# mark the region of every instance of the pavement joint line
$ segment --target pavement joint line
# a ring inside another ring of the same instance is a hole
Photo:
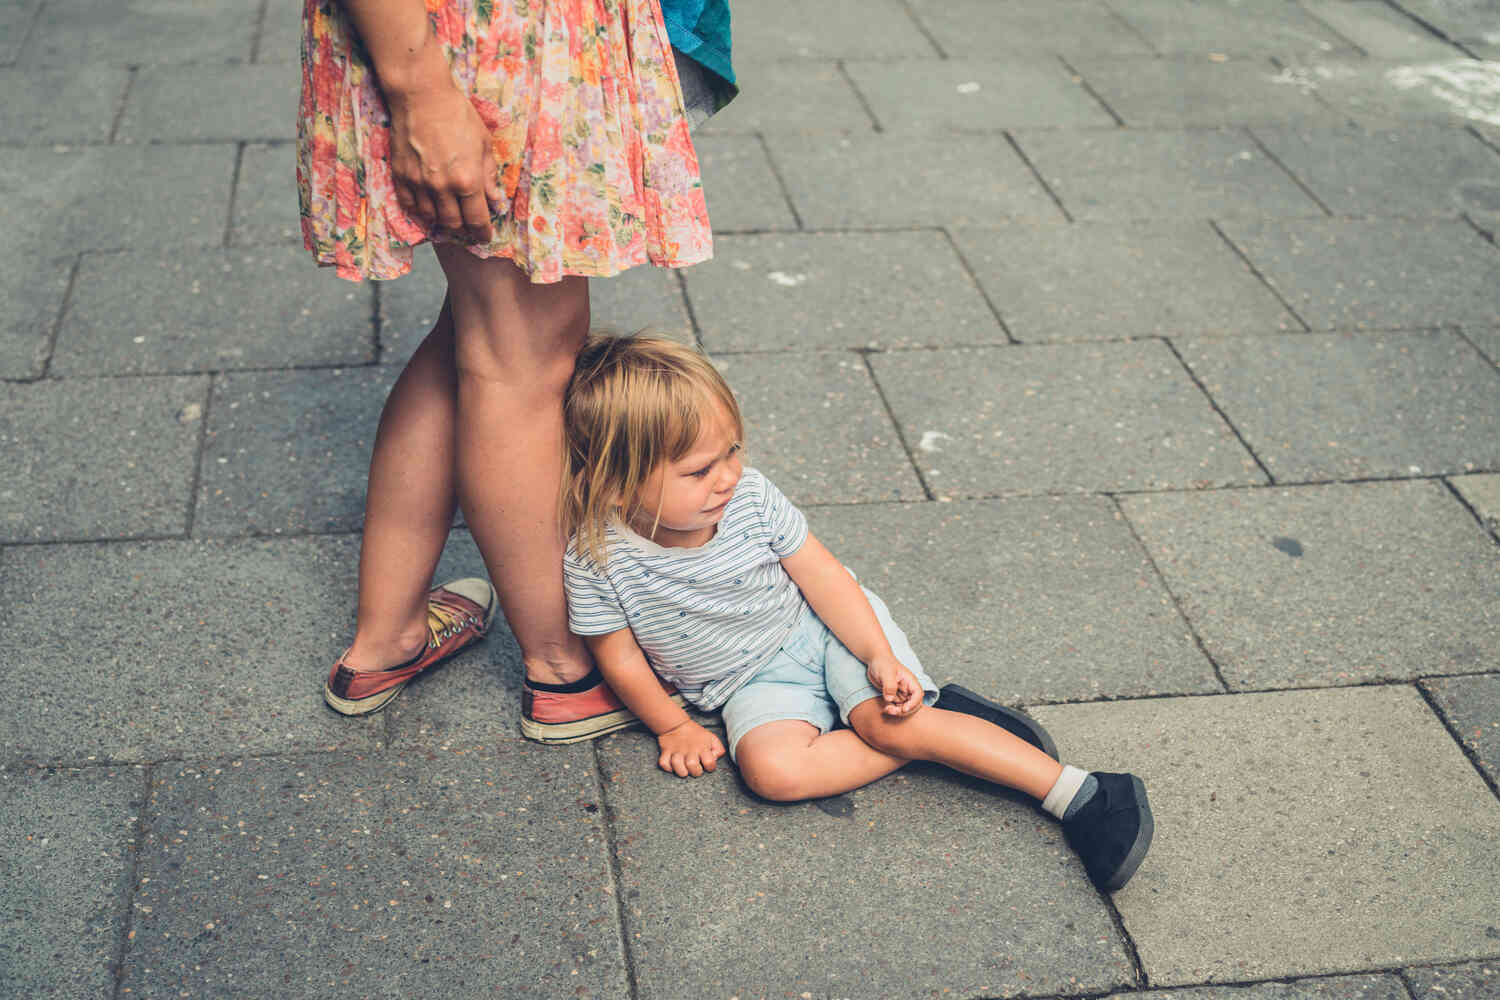
[[[1397,0],[1385,0],[1385,5],[1416,24],[1426,31],[1434,35],[1443,41],[1456,46],[1461,44],[1448,36],[1442,29],[1402,6]]]
[[[753,134],[765,157],[794,222],[796,232],[806,231],[804,221],[798,211],[791,194],[790,189],[772,152],[763,131],[758,131]]]
[[[259,60],[260,50],[265,31],[265,24],[270,0],[260,0],[252,34],[249,57],[249,64],[257,64]]]
[[[134,904],[140,883],[140,859],[145,846],[147,813],[149,808],[151,787],[154,776],[154,765],[147,764],[142,767],[142,780],[139,805],[135,819],[126,883],[120,904],[124,912],[118,928],[111,973],[112,983],[111,997],[117,1000],[121,996],[125,973],[126,960],[132,945]]]
[[[199,503],[199,491],[201,484],[208,428],[216,386],[221,376],[211,376],[204,392],[194,456],[193,470],[190,479],[184,536],[192,539],[196,521],[196,514]]]
[[[1128,19],[1121,14],[1114,4],[1108,0],[1100,0],[1102,5],[1119,25],[1125,33],[1132,35],[1138,40],[1156,57],[1161,58],[1166,56],[1143,31],[1139,29]]]
[[[862,109],[869,119],[874,134],[883,134],[885,130],[883,125],[866,96],[847,69],[846,60],[838,59],[834,64],[840,76],[848,85],[856,97]]]
[[[1438,478],[1448,491],[1463,507],[1471,516],[1480,529],[1489,537],[1498,544],[1500,544],[1500,531],[1493,530],[1487,525],[1486,520],[1477,509],[1473,506],[1452,481],[1456,474],[1448,474]]]
[[[128,66],[125,85],[121,93],[111,121],[111,125],[105,145],[115,145],[126,108],[132,95],[139,71],[139,66]]]
[[[73,256],[61,301],[43,340],[41,363],[37,376],[27,381],[37,383],[47,379],[61,329],[71,303],[82,262],[82,252]]]
[[[1057,60],[1071,76],[1075,78],[1079,83],[1114,120],[1117,126],[1121,128],[1127,128],[1125,120],[1092,85],[1084,74],[1080,71],[1062,55],[1056,55]]]
[[[1331,35],[1339,39],[1345,46],[1354,50],[1361,59],[1373,59],[1372,53],[1338,30],[1333,24],[1318,16],[1316,12],[1310,9],[1304,4],[1297,2],[1295,8],[1320,26]],[[1316,92],[1313,96],[1317,98]]]
[[[1465,741],[1461,732],[1441,708],[1425,685],[1417,681],[1412,685],[1423,701],[1433,713],[1446,732],[1448,732],[1475,772],[1496,798],[1500,800],[1500,785],[1490,775],[1482,764],[1477,753]]]
[[[1010,344],[1018,346],[1021,342],[1011,330],[998,306],[985,289],[976,274],[973,267],[954,238],[949,227],[940,227],[939,231],[953,251],[969,281],[988,307]]]
[[[180,369],[150,369],[138,371],[59,375],[49,374],[32,378],[3,378],[0,382],[33,384],[39,382],[57,383],[92,380],[122,380],[135,378],[164,377],[218,376],[251,373],[275,373],[313,371],[338,371],[371,368],[400,369],[395,363],[380,363],[373,361],[345,363],[313,362],[272,366],[268,365],[230,368]]]
[[[620,947],[627,983],[628,996],[633,999],[639,997],[639,984],[634,954],[630,944],[630,937],[625,904],[625,892],[619,860],[617,834],[615,827],[615,808],[610,796],[599,741],[595,740],[591,745],[596,786],[600,801],[605,839],[604,848],[612,882]]]
[[[1139,989],[1149,989],[1151,984],[1149,976],[1134,938],[1130,935],[1123,918],[1111,894],[1096,889],[1115,929],[1124,944],[1132,969],[1132,973],[1135,980],[1134,986]]]
[[[1490,357],[1467,333],[1462,327],[1455,327],[1451,330],[1468,343],[1496,368],[1500,371],[1500,354],[1495,357]]]
[[[1071,224],[1077,221],[1067,209],[1059,195],[1052,188],[1022,148],[1013,132],[1007,129],[1001,133],[1046,193],[1052,200],[1067,222]]]
[[[1253,126],[1245,126],[1244,131],[1267,158],[1284,172],[1302,192],[1316,204],[1326,216],[1333,217],[1334,213],[1284,162],[1271,151],[1256,133]]]
[[[1312,332],[1312,327],[1281,292],[1257,266],[1245,251],[1234,242],[1218,221],[1210,219],[1208,224],[1257,279],[1302,327],[1304,332]]]
[[[1176,345],[1169,338],[1162,338],[1162,341],[1210,405],[1246,451],[1254,460],[1257,466],[1270,484],[1275,484],[1277,480],[1236,425],[1195,372],[1182,356]]]
[[[704,347],[702,327],[687,287],[686,277],[682,268],[674,269],[674,276],[679,295],[684,307],[695,347],[706,354],[708,353]]]
[[[1405,969],[1398,969],[1394,974],[1411,1000],[1416,1000],[1416,996],[1415,987]]]
[[[1398,688],[1407,687],[1416,682],[1407,676],[1364,679],[1334,684],[1307,684],[1272,687],[1235,687],[1222,692],[1208,691],[1160,692],[1146,694],[1106,695],[1075,699],[1040,699],[1024,702],[1021,707],[1031,708],[1161,701],[1170,700],[1213,698],[1237,698],[1249,695],[1264,695],[1290,693],[1304,693],[1376,688]],[[1471,675],[1457,676],[1495,676],[1494,670]]]
[[[925,475],[899,420],[896,416],[885,391],[870,361],[870,352],[862,352],[861,360],[897,439],[922,489],[927,501],[936,503],[936,495]]]
[[[230,187],[226,207],[224,233],[221,245],[222,249],[230,249],[233,245],[234,221],[239,184],[241,179],[242,168],[246,146],[245,141],[236,142],[236,149],[231,172]]]
[[[1182,606],[1182,601],[1161,570],[1154,555],[1141,537],[1136,526],[1120,502],[1118,496],[1110,495],[1109,499],[1151,568],[1163,590],[1170,598],[1181,622],[1186,628],[1199,652],[1209,664],[1224,693],[1229,693],[1233,690],[1227,681],[1217,660],[1208,649],[1197,628]],[[1142,965],[1140,974],[1145,978],[1145,971]]]
[[[1492,246],[1496,246],[1496,241],[1494,232],[1485,229],[1467,211],[1460,214],[1461,220],[1468,224],[1471,229]]]
[[[385,351],[383,340],[384,328],[382,312],[383,300],[382,286],[385,282],[371,281],[371,288],[369,326],[373,364],[377,366],[381,364]]]
[[[1466,125],[1464,130],[1469,132],[1476,137],[1479,141],[1498,154],[1500,154],[1500,144],[1490,138],[1486,133],[1472,125]]]
[[[916,11],[912,9],[910,0],[901,0],[901,7],[936,53],[941,60],[949,60],[949,55],[919,16]]]

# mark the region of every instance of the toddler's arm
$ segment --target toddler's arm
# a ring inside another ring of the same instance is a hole
[[[660,685],[629,627],[605,634],[585,637],[604,677],[618,697],[657,737],[660,750],[659,766],[682,777],[697,776],[716,769],[716,760],[726,752],[719,738],[692,720],[685,711],[674,703]]]
[[[793,554],[780,561],[821,620],[847,648],[867,666],[867,674],[872,684],[883,693],[885,715],[896,716],[911,714],[922,703],[923,691],[914,674],[896,658],[868,600],[856,580],[822,543],[809,533],[803,545]]]

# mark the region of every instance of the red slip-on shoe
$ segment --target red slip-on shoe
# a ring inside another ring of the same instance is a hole
[[[429,642],[414,660],[386,670],[376,671],[357,670],[344,663],[343,656],[335,663],[325,684],[324,697],[328,705],[339,713],[350,716],[366,715],[380,709],[394,699],[411,679],[423,671],[453,656],[485,635],[498,605],[496,594],[486,579],[464,577],[430,590],[427,611]]]
[[[588,676],[570,684],[543,684],[527,680],[523,685],[521,730],[525,737],[544,744],[568,744],[589,740],[639,724],[639,719],[623,704],[609,687],[597,667]],[[662,687],[680,707],[685,700],[675,689],[663,683]]]

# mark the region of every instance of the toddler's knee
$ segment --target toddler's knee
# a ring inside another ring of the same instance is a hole
[[[894,717],[883,714],[877,701],[872,700],[876,706],[874,710],[850,718],[851,726],[864,742],[880,752],[910,760],[915,756],[916,742],[915,727],[910,724],[914,716]]]
[[[793,802],[807,797],[802,787],[800,776],[791,768],[774,760],[750,758],[738,761],[741,774],[749,788],[759,796],[772,801]]]

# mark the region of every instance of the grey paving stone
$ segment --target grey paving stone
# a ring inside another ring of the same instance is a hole
[[[301,15],[304,4],[299,0],[268,0],[260,26],[255,46],[254,62],[259,63],[298,63],[300,58],[301,30]]]
[[[803,223],[812,228],[891,226],[923,227],[948,223],[966,224],[1024,219],[1061,221],[1063,215],[1004,136],[977,134],[945,137],[892,135],[823,137],[777,134],[766,139]]]
[[[1401,7],[1442,31],[1449,37],[1457,40],[1495,42],[1500,34],[1500,4],[1493,0],[1401,0]]]
[[[1453,477],[1450,482],[1460,493],[1468,504],[1476,511],[1489,529],[1500,535],[1500,474],[1490,474]]]
[[[0,720],[0,753],[11,759],[76,762],[88,757],[125,761],[338,748],[366,751],[380,744],[383,726],[379,719],[348,720],[323,705],[320,690],[329,667],[352,636],[358,540],[347,536],[265,542],[164,542],[12,547],[0,551],[0,653],[11,667],[11,707]]]
[[[1349,50],[1348,42],[1297,6],[1284,3],[1246,3],[1239,0],[1117,0],[1111,5],[1118,15],[1140,33],[1162,54],[1288,55]]]
[[[787,61],[747,63],[737,57],[735,71],[742,90],[731,104],[708,121],[695,136],[704,135],[781,131],[837,132],[870,132],[874,123],[849,81],[834,61]]]
[[[170,766],[159,769],[151,790],[151,822],[141,852],[133,941],[123,969],[122,996],[440,996],[462,998],[505,996],[621,997],[628,989],[595,767],[589,749],[506,746],[449,748],[411,757],[246,759],[213,766]]]
[[[1500,253],[1462,221],[1308,219],[1296,221],[1231,221],[1223,230],[1304,321],[1314,330],[1419,328],[1450,324],[1494,325],[1500,322],[1500,302],[1493,293],[1500,278]]]
[[[231,244],[237,246],[261,244],[291,244],[302,247],[302,239],[295,170],[295,146],[289,143],[269,144],[246,144],[243,154],[234,195],[234,211],[230,236]]]
[[[1071,63],[1087,83],[1127,126],[1174,127],[1243,125],[1260,122],[1309,121],[1341,122],[1342,118],[1306,90],[1277,84],[1277,67],[1268,59],[1210,60],[1199,55],[1162,59],[1086,57]]]
[[[0,141],[36,144],[64,141],[108,141],[118,106],[125,93],[130,74],[125,68],[71,64],[66,70],[54,68],[0,69],[0,89],[7,96],[0,108]]]
[[[374,355],[370,286],[339,281],[319,270],[301,248],[262,247],[170,254],[118,253],[84,255],[59,335],[51,369],[57,374],[135,374],[370,362]]]
[[[754,61],[797,58],[925,56],[936,55],[930,43],[899,0],[829,0],[812,6],[789,0],[758,0],[751,15],[734,19],[734,45],[737,63],[742,57]]]
[[[996,59],[865,61],[850,61],[845,64],[851,78],[867,100],[877,121],[888,131],[989,131],[1013,127],[1048,127],[1113,126],[1116,121],[1056,58],[1038,55],[1022,55]]]
[[[1431,678],[1421,682],[1449,723],[1492,781],[1500,782],[1500,674],[1492,673],[1465,677]]]
[[[1254,333],[1303,328],[1225,242],[1207,223],[1090,224],[953,230],[953,238],[1012,335],[1022,341],[1084,340],[1174,334],[1186,332]]]
[[[11,247],[48,247],[47,255],[56,255],[58,247],[71,251],[146,247],[151,249],[217,246],[223,241],[236,147],[227,144],[136,147],[0,147],[0,219]]]
[[[884,347],[963,343],[1006,343],[1005,334],[944,235],[937,232],[774,234],[718,237],[715,260],[685,271],[687,291],[707,349],[753,351],[847,347]]]
[[[43,0],[15,0],[0,6],[0,64],[10,64],[18,57],[36,12],[40,7]]]
[[[1016,135],[1021,148],[1073,217],[1086,220],[1114,220],[1310,216],[1322,214],[1318,206],[1301,191],[1287,174],[1260,151],[1249,135],[1240,130],[1118,131],[1026,131]]]
[[[272,139],[294,139],[296,134],[297,100],[301,84],[299,71],[295,65],[223,65],[215,66],[163,66],[142,68],[131,88],[119,126],[118,140],[124,142]]]
[[[1263,476],[1163,343],[1143,343],[1048,345],[986,350],[901,353],[871,356],[874,373],[930,488],[939,498],[1173,488],[1263,482]]]
[[[884,598],[929,673],[940,684],[955,681],[1008,704],[1222,691],[1142,548],[1107,498],[1091,497],[821,508],[808,511],[813,532],[872,590]]]
[[[911,0],[910,8],[948,56],[989,58],[999,53],[1024,51],[1072,56],[1085,53],[1150,54],[1152,50],[1146,41],[1104,3],[1093,0],[1012,0],[1000,5],[988,0]]]
[[[393,367],[364,367],[345,370],[248,373],[223,376],[216,381],[204,445],[194,529],[197,536],[357,531],[362,523],[369,462],[382,406],[400,370]]]
[[[6,876],[0,895],[4,941],[0,951],[0,983],[8,996],[33,998],[112,997],[115,955],[123,930],[124,898],[129,889],[137,820],[145,799],[144,769],[89,767],[84,769],[0,771],[0,828],[5,846],[0,857]]]
[[[624,918],[642,1000],[687,997],[827,996],[856,999],[927,995],[985,996],[1101,990],[1132,984],[1133,970],[1104,907],[1063,842],[1056,824],[1030,806],[928,768],[900,772],[840,799],[844,816],[830,815],[809,802],[790,806],[763,802],[745,791],[727,757],[712,774],[686,781],[657,770],[654,740],[639,733],[609,738],[599,745],[609,807],[614,819]],[[900,913],[899,921],[871,918],[881,913]]]
[[[1463,211],[1487,211],[1493,198],[1493,209],[1500,213],[1500,156],[1466,129],[1427,123],[1415,123],[1400,129],[1367,130],[1362,128],[1325,129],[1261,126],[1252,129],[1269,151],[1336,215],[1454,216]]]
[[[1460,54],[1454,47],[1424,28],[1400,10],[1379,0],[1298,0],[1303,8],[1375,59],[1410,59],[1433,60],[1452,58]]]
[[[1290,84],[1314,90],[1319,97],[1355,121],[1372,126],[1427,120],[1500,124],[1500,102],[1497,98],[1495,63],[1452,57],[1433,61],[1325,59],[1290,64],[1283,70],[1283,79]]]
[[[1070,759],[1097,768],[1133,771],[1145,779],[1157,827],[1152,849],[1132,881],[1112,897],[1151,982],[1158,987],[1298,976],[1492,955],[1495,941],[1485,931],[1500,919],[1500,898],[1479,888],[1500,877],[1500,843],[1494,836],[1500,806],[1417,692],[1402,686],[1046,707],[1035,711]]]
[[[47,258],[28,254],[17,254],[0,267],[0,378],[33,378],[41,375],[48,350],[48,339],[60,312],[74,264],[72,257]]]
[[[186,529],[187,507],[208,383],[203,377],[163,377],[159,378],[48,381],[28,384],[0,384],[0,467],[8,471],[0,491],[0,541],[56,541],[181,533]]]
[[[1124,497],[1121,505],[1230,686],[1237,689],[1366,683],[1487,669],[1500,638],[1500,611],[1492,597],[1500,553],[1468,514],[1438,482],[1418,481]]]
[[[589,285],[592,327],[630,333],[647,327],[684,342],[693,342],[692,326],[677,275],[670,269],[642,265],[609,278],[592,280]],[[381,361],[405,364],[431,330],[438,317],[446,291],[446,279],[431,252],[421,248],[415,253],[413,271],[399,279],[379,283]]]
[[[258,6],[227,0],[197,0],[190,4],[158,0],[120,4],[114,0],[50,0],[43,7],[19,61],[24,65],[150,65],[164,63],[206,63],[249,59]]]
[[[1500,963],[1490,960],[1438,968],[1416,968],[1404,970],[1417,1000],[1480,1000],[1500,994]]]
[[[715,231],[796,229],[798,224],[760,139],[754,136],[708,135],[694,138],[712,224]]]
[[[1500,373],[1482,363],[1468,343],[1449,330],[1426,333],[1388,333],[1377,335],[1319,335],[1227,340],[1192,340],[1176,342],[1182,356],[1228,418],[1278,482],[1408,476],[1500,468]]]
[[[1391,974],[1378,975],[1338,976],[1231,986],[1214,986],[1123,994],[1117,994],[1107,1000],[1410,1000],[1401,979]]]
[[[796,504],[859,503],[926,498],[860,355],[825,353],[821,354],[743,355],[717,358],[716,363],[737,394],[745,422],[747,462],[760,469]]]

